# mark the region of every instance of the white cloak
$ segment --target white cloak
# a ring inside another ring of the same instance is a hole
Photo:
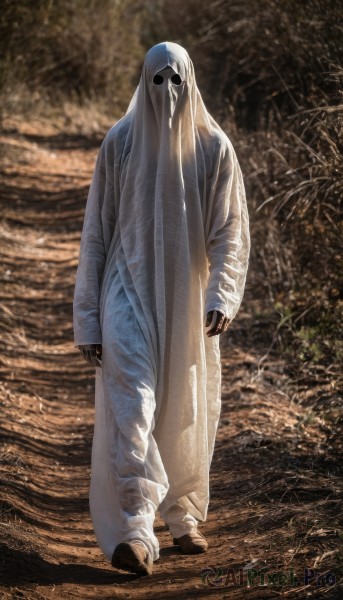
[[[155,512],[158,508],[175,538],[194,529],[197,521],[206,519],[209,497],[209,472],[220,411],[220,365],[219,336],[208,338],[205,330],[206,313],[216,309],[231,319],[235,317],[243,296],[250,247],[248,217],[242,174],[233,148],[227,136],[206,110],[195,80],[193,64],[186,51],[176,44],[166,42],[153,47],[146,55],[140,82],[126,114],[108,132],[100,149],[88,197],[82,234],[74,298],[74,345],[103,344],[102,368],[96,368],[96,410],[92,457],[90,508],[97,540],[109,560],[115,546],[122,541],[138,539],[147,546],[155,560],[158,556],[158,543],[152,529]],[[154,75],[169,66],[180,75],[182,82],[179,86],[168,79],[158,86],[152,82]]]

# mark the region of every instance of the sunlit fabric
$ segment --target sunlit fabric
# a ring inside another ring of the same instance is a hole
[[[198,521],[206,519],[209,499],[209,471],[220,410],[220,363],[219,336],[207,338],[205,324],[207,311],[219,310],[232,320],[242,301],[249,256],[249,228],[243,180],[234,150],[227,136],[206,110],[195,80],[193,64],[186,51],[177,44],[166,42],[153,47],[146,55],[140,81],[126,114],[108,132],[100,149],[86,206],[74,300],[74,344],[103,344],[102,368],[96,368],[96,408],[90,495],[90,508],[97,540],[108,558],[121,541],[140,540],[157,560],[160,550],[153,529],[154,513],[158,511],[176,538],[195,529]]]

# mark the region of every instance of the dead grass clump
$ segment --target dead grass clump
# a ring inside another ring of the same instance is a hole
[[[223,106],[223,100],[232,105],[235,111],[236,122],[241,126],[257,129],[270,120],[274,127],[274,118],[295,112],[307,106],[307,100],[319,93],[333,95],[337,103],[340,98],[336,85],[341,59],[341,4],[339,0],[312,0],[308,2],[293,0],[283,3],[273,0],[262,3],[257,0],[245,0],[229,3],[225,0],[210,2],[191,0],[186,3],[181,0],[166,0],[161,4],[162,18],[161,27],[163,35],[185,43],[194,56],[202,86],[207,93],[208,101],[220,111]]]
[[[21,0],[17,2],[6,1],[2,7],[0,22],[0,82],[4,103],[10,95],[13,104],[13,90],[27,89],[25,96],[16,99],[23,109],[27,103],[32,109],[42,96],[46,102],[58,105],[67,97],[79,102],[86,98],[97,99],[104,99],[114,112],[114,106],[119,111],[125,107],[130,96],[137,67],[142,55],[139,20],[141,11],[135,2],[115,2],[109,0],[99,3],[92,0],[85,1],[80,0],[52,2],[45,0],[33,3],[29,0]]]
[[[280,317],[283,350],[289,350],[300,363],[339,363],[343,357],[343,346],[340,334],[343,324],[342,269],[341,247],[342,241],[343,156],[340,139],[342,134],[343,114],[342,106],[332,110],[328,104],[322,109],[318,108],[297,113],[285,123],[282,136],[274,132],[261,133],[255,137],[258,146],[253,150],[252,157],[247,157],[250,173],[247,182],[248,188],[254,198],[253,205],[259,217],[251,222],[256,244],[253,254],[255,264],[262,272],[266,283],[265,287]]]

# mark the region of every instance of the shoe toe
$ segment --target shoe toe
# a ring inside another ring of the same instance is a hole
[[[119,569],[129,571],[141,576],[150,575],[152,572],[152,563],[148,551],[144,549],[141,544],[129,543],[122,542],[115,549],[112,556],[112,566]]]
[[[174,544],[179,546],[183,554],[196,554],[201,553],[206,551],[208,547],[208,544],[204,536],[198,532],[186,534],[179,538],[174,538],[173,541]]]

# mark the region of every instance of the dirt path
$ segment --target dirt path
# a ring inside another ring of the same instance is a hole
[[[330,425],[307,402],[318,390],[324,399],[333,383],[329,372],[324,374],[314,391],[300,381],[296,394],[284,371],[284,363],[275,357],[258,364],[269,346],[269,333],[264,334],[263,303],[252,300],[252,283],[248,284],[246,302],[228,335],[222,339],[223,373],[223,409],[211,473],[211,500],[209,516],[202,529],[210,541],[210,552],[199,557],[181,556],[159,518],[155,526],[161,545],[161,556],[151,577],[141,579],[112,569],[95,543],[88,507],[88,495],[93,419],[93,374],[72,343],[72,298],[86,194],[95,158],[102,136],[69,135],[44,123],[7,123],[1,138],[1,293],[0,312],[2,355],[0,362],[1,445],[0,456],[0,597],[37,599],[88,598],[239,598],[309,597],[342,598],[342,478]],[[306,567],[316,572],[308,586],[304,580]],[[332,572],[337,583],[330,587],[328,573]],[[332,419],[337,418],[337,403],[332,404]]]

